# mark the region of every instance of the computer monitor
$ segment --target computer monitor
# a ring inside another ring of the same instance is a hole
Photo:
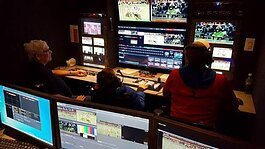
[[[187,13],[188,4],[187,0],[172,1],[156,0],[118,0],[119,21],[125,21],[146,22],[168,22],[183,23],[187,23]]]
[[[187,124],[179,122],[178,121],[156,116],[155,119],[155,124],[157,136],[157,149],[171,149],[175,148],[188,149],[192,148],[193,149],[216,149],[221,148],[219,149],[230,148],[236,149],[247,148],[251,148],[251,145],[248,143],[235,138],[224,135],[223,135],[219,133]]]
[[[57,102],[58,115],[60,132],[61,144],[62,148],[68,149],[81,148],[85,148],[87,147],[95,149],[110,148],[127,148],[148,149],[149,144],[150,121],[151,114],[147,113],[141,114],[137,114],[138,111],[131,112],[127,109],[119,112],[114,112],[116,108],[111,108],[111,106],[98,106],[99,104],[90,103],[90,105],[79,105],[73,102],[61,102]]]
[[[210,43],[214,44],[218,44],[233,45],[236,35],[237,23],[232,21],[216,20],[207,20],[209,21],[201,20],[196,20],[194,21],[193,21],[192,25],[194,28],[194,41],[200,39],[205,39],[209,41]]]
[[[151,21],[154,22],[168,22],[183,23],[187,23],[188,5],[188,0],[174,0],[170,1],[158,0],[152,0],[152,3],[151,8],[152,6],[151,13],[152,14]]]
[[[81,18],[81,24],[82,30],[82,34],[87,35],[102,35],[102,24],[100,20],[99,19],[91,18]]]
[[[54,147],[54,143],[52,119],[51,104],[50,100],[36,94],[31,91],[26,91],[23,89],[16,87],[11,87],[4,85],[0,85],[0,103],[1,123],[5,126],[14,130],[18,131],[27,136],[33,139],[38,141],[42,146],[50,147]]]
[[[230,71],[231,65],[232,64],[231,59],[213,59],[213,63],[211,65],[211,69],[223,71]]]
[[[149,22],[150,20],[150,4],[149,0],[133,0],[135,1],[129,0],[118,0],[119,19],[121,21],[132,21]]]
[[[165,28],[147,27],[125,26],[118,26],[118,56],[119,64],[123,64],[135,67],[140,67],[144,68],[148,67],[163,70],[169,70],[181,67],[183,59],[183,52],[186,34],[186,29],[182,28]]]
[[[232,48],[228,47],[213,47],[213,55],[212,56],[216,58],[232,58],[232,54],[233,52]]]

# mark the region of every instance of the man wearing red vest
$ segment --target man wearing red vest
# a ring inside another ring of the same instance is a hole
[[[234,94],[228,81],[224,75],[218,74],[214,71],[208,68],[212,62],[212,54],[210,50],[210,45],[207,41],[202,39],[194,42],[190,46],[185,47],[184,51],[185,59],[185,65],[183,68],[172,70],[164,86],[163,91],[163,97],[171,99],[171,105],[170,114],[171,116],[188,122],[195,123],[211,127],[216,127],[217,120],[219,115],[224,111],[230,113],[236,112],[238,109],[238,101]]]

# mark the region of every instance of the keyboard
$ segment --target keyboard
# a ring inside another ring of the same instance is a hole
[[[88,75],[95,76],[97,75],[97,72],[95,71],[82,69],[80,68],[71,68],[73,69],[69,69],[69,71],[73,71],[80,70],[86,71]]]
[[[29,143],[16,140],[7,139],[3,138],[0,138],[0,149],[39,149],[39,147],[37,147]]]

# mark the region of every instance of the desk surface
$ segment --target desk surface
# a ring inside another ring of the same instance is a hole
[[[241,91],[234,91],[235,94],[237,98],[239,98],[243,100],[243,105],[239,105],[239,109],[240,111],[249,113],[254,114],[256,113],[255,108],[251,94],[247,94]],[[134,89],[136,90],[138,84],[132,82],[136,79],[140,77],[134,74],[140,70],[135,69],[125,68],[116,67],[118,68],[114,68],[114,71],[119,70],[117,69],[121,70],[124,76],[123,81],[125,84],[130,86]],[[96,75],[87,75],[86,77],[68,76],[67,77],[69,78],[76,79],[89,82],[96,83]],[[153,78],[142,77],[140,78],[156,81],[160,76],[161,82],[165,82],[168,76],[168,74],[157,73]],[[66,70],[77,68],[92,71],[96,72],[100,72],[102,70],[100,69],[82,66],[75,66],[73,67],[62,67],[59,69],[68,69]],[[160,96],[164,95],[162,93],[162,89],[158,91],[150,90],[145,90],[144,92],[148,94],[157,95],[155,96]]]

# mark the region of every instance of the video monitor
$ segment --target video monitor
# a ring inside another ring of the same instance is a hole
[[[84,37],[83,35],[82,40],[82,44],[92,45],[92,37]]]
[[[85,54],[92,54],[93,52],[93,48],[94,47],[90,46],[83,45],[82,48],[82,52]]]
[[[123,149],[127,148],[144,149],[148,149],[149,144],[148,140],[150,127],[149,122],[150,121],[148,117],[140,116],[135,115],[135,113],[130,114],[126,113],[121,113],[109,111],[109,108],[104,109],[100,108],[82,106],[70,103],[58,102],[57,103],[61,143],[62,148],[66,149],[85,148],[89,147],[94,149],[111,148],[118,148]]]
[[[134,21],[149,22],[150,20],[150,4],[149,0],[118,0],[119,19],[121,21]]]
[[[218,58],[232,58],[232,52],[233,52],[232,48],[222,47],[213,47],[213,55],[211,56]]]
[[[104,46],[104,39],[102,38],[93,38],[94,45],[99,46]]]
[[[1,123],[33,138],[41,142],[42,142],[48,146],[54,146],[53,135],[52,120],[50,104],[50,100],[34,94],[2,85],[0,85],[0,105]]]
[[[84,45],[82,45],[82,54],[83,52],[82,59],[82,64],[86,66],[88,66],[100,68],[105,68],[105,48],[103,47],[95,47]]]
[[[155,119],[155,123],[157,134],[157,149],[218,149],[218,148],[222,149],[237,148],[237,149],[242,148],[246,148],[250,147],[250,145],[234,138],[230,137],[204,129],[194,126],[178,122],[179,121],[167,119],[162,117],[158,117]]]
[[[187,0],[174,0],[170,1],[160,0],[118,0],[119,20],[122,21],[127,21],[148,22],[170,22],[183,23],[187,23],[187,17],[188,11],[187,13],[188,4]]]
[[[81,22],[82,34],[85,35],[102,35],[102,24],[100,20],[99,19],[91,18],[81,18]]]
[[[180,68],[182,65],[184,44],[185,40],[186,29],[166,28],[156,28],[144,27],[122,26],[118,26],[118,56],[119,64],[122,64],[139,67],[146,67],[155,68],[163,70],[170,70],[176,68]]]
[[[211,65],[211,69],[219,70],[224,71],[229,71],[231,66],[231,60],[227,59],[214,59],[213,63]]]
[[[220,44],[233,45],[235,39],[236,31],[237,27],[236,24],[230,21],[196,21],[194,25],[195,25],[194,33],[195,31],[194,37],[194,41],[200,39],[205,39],[214,44]]]
[[[187,23],[188,5],[188,0],[173,0],[169,1],[161,0],[152,0],[151,11],[152,16],[151,19],[152,22],[172,22],[183,23]]]

